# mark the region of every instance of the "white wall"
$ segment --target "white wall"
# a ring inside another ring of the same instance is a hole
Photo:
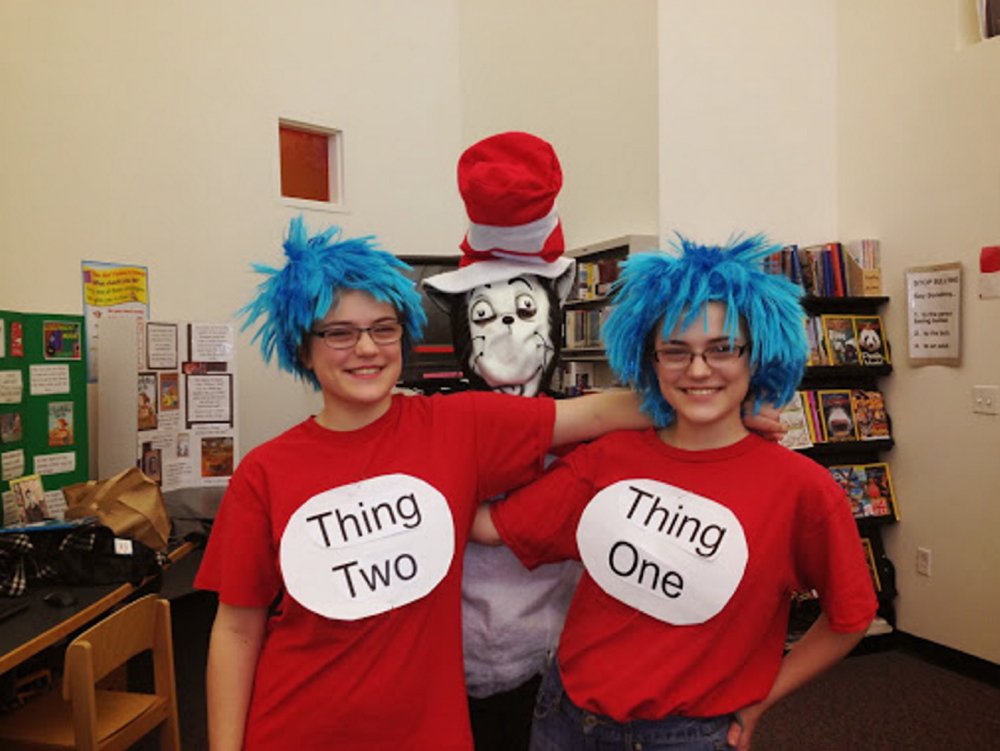
[[[657,234],[657,73],[656,0],[505,0],[501,2],[466,1],[460,3],[463,142],[467,145],[496,132],[524,129],[548,140],[554,146],[563,167],[564,186],[557,201],[569,249],[628,234]]]
[[[11,0],[0,4],[0,229],[0,307],[46,312],[81,313],[80,260],[138,263],[149,266],[153,318],[226,320],[247,301],[260,278],[248,271],[251,261],[279,263],[286,221],[297,212],[278,199],[277,118],[295,118],[345,130],[348,214],[306,213],[307,224],[316,230],[338,222],[349,235],[377,233],[385,248],[398,253],[452,252],[465,225],[464,211],[453,195],[453,165],[461,148],[456,3],[439,0],[343,0],[248,3],[232,0],[138,3],[122,0],[51,3]],[[246,334],[238,347],[243,450],[297,422],[318,404],[314,395],[273,366],[265,367]]]
[[[894,372],[884,388],[897,444],[890,457],[902,521],[886,534],[888,552],[897,569],[899,626],[906,632],[1000,663],[1000,546],[996,543],[1000,522],[1000,418],[972,414],[971,386],[1000,383],[1000,300],[977,299],[979,248],[1000,242],[1000,38],[969,46],[966,15],[975,0],[952,0],[923,4],[918,14],[906,0],[842,0],[838,3],[840,87],[838,115],[840,236],[881,238],[886,292],[893,298],[885,316],[894,350]],[[962,364],[958,367],[930,366],[915,368],[907,364],[906,268],[956,261],[963,265]],[[932,549],[932,577],[925,578],[914,573],[917,546]]]
[[[723,242],[733,233],[766,233],[774,242],[804,245],[836,238],[836,35],[833,0],[749,0],[742,2],[659,0],[659,165],[659,198],[661,234],[669,237],[675,230],[699,241]]]

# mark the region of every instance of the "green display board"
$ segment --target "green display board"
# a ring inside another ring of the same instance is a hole
[[[48,497],[48,516],[60,516],[59,490],[67,485],[88,480],[89,473],[86,347],[84,316],[28,313],[0,310],[0,465],[2,469],[0,488],[4,494],[5,523],[9,526],[19,521],[11,516],[16,509],[11,480],[37,475]]]

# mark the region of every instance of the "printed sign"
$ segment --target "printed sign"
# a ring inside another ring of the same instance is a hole
[[[596,494],[584,511],[577,532],[577,541],[586,570],[607,594],[659,620],[676,625],[698,624],[707,621],[723,608],[735,592],[742,578],[748,558],[748,549],[743,529],[735,515],[726,507],[714,501],[664,483],[646,479],[629,479],[613,484]]]
[[[289,594],[305,607],[330,619],[356,620],[388,611],[423,598],[445,578],[454,556],[454,523],[446,499],[438,490],[421,479],[401,474],[391,474],[328,490],[311,498],[291,516],[280,543],[280,563]]]

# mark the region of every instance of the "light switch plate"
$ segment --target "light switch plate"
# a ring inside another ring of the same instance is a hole
[[[1000,412],[1000,386],[991,385],[973,386],[973,413],[996,415]]]

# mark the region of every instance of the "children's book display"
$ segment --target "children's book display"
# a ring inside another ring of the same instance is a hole
[[[190,487],[225,486],[233,472],[238,457],[236,393],[235,331],[230,323],[168,322],[146,322],[137,327],[133,321],[107,320],[101,328],[99,393],[100,477],[110,477],[130,465],[138,466],[149,478],[159,483],[164,491]]]
[[[810,349],[809,366],[839,366],[846,365],[870,367],[889,365],[891,360],[882,320],[880,315],[823,314],[807,317],[805,324]]]
[[[781,442],[790,448],[800,449],[828,443],[867,441],[891,441],[892,437],[883,394],[876,389],[819,389],[815,390],[800,390],[793,401],[781,409],[780,419],[790,431]]]
[[[874,239],[863,239],[846,245],[836,241],[807,246],[789,245],[771,255],[764,264],[769,273],[783,274],[802,287],[807,295],[815,297],[877,297],[882,295],[879,241]]]
[[[828,467],[832,476],[844,489],[850,503],[852,512],[856,519],[878,519],[898,521],[899,517],[888,463],[883,462],[858,465],[837,465]]]
[[[83,316],[0,311],[0,489],[3,495],[3,526],[7,528],[61,518],[65,510],[61,487],[87,480],[89,472],[86,344]]]
[[[768,270],[788,276],[803,287],[803,303],[807,316],[804,322],[810,352],[807,369],[794,403],[782,409],[781,420],[790,427],[783,442],[825,466],[842,488],[861,532],[880,603],[879,614],[890,626],[894,624],[894,570],[881,542],[881,526],[898,522],[900,517],[889,465],[882,454],[893,447],[891,423],[879,381],[892,372],[891,351],[881,309],[889,300],[882,296],[878,241],[868,240],[846,245],[838,242],[803,247],[789,246],[769,258]]]

